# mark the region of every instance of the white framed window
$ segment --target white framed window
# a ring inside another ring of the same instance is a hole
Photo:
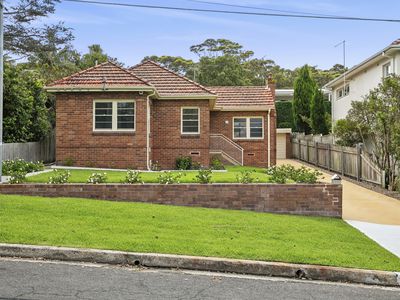
[[[350,91],[350,86],[351,85],[347,84],[345,86],[340,88],[336,90],[336,95],[337,97],[335,98],[339,99],[348,95],[349,95]]]
[[[382,70],[383,78],[385,78],[389,76],[391,72],[391,66],[390,62],[388,63],[387,63],[382,66]]]
[[[264,139],[264,117],[233,117],[233,139]]]
[[[93,103],[93,131],[135,131],[135,123],[136,119],[135,115],[136,109],[134,100],[95,100]]]
[[[200,134],[200,111],[199,107],[182,107],[181,110],[181,134]]]

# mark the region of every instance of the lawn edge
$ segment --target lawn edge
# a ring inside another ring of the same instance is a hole
[[[166,254],[146,253],[140,253],[93,249],[44,246],[0,243],[0,257],[12,257],[66,261],[97,263],[116,265],[127,265],[157,268],[182,269],[217,272],[292,278],[338,282],[385,286],[400,287],[400,272],[370,270],[314,265],[273,262],[206,257]]]

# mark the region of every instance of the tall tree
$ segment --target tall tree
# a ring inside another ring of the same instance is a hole
[[[294,126],[297,131],[306,133],[307,134],[311,133],[310,118],[310,106],[314,93],[316,84],[312,77],[309,66],[305,64],[299,71],[298,75],[295,80],[294,85],[293,113]]]
[[[72,31],[61,22],[51,25],[35,22],[40,18],[46,17],[55,12],[55,5],[60,0],[17,0],[10,3],[6,3],[4,14],[4,48],[6,53],[10,53],[23,56],[29,56],[35,53],[40,53],[50,51],[55,51],[61,46],[68,44],[73,38]]]
[[[197,67],[193,60],[189,59],[185,59],[179,56],[159,56],[153,55],[151,56],[146,56],[142,61],[150,60],[154,61],[167,68],[183,76],[185,76],[190,79],[195,80],[196,70]]]
[[[313,135],[314,134],[322,134],[324,135],[329,133],[329,128],[327,122],[325,106],[324,100],[324,96],[321,90],[316,86],[315,85],[314,94],[312,98],[310,109],[310,123]]]
[[[112,61],[118,63],[117,59],[111,57],[107,55],[99,44],[95,44],[88,46],[89,52],[85,54],[83,54],[81,59],[80,64],[81,69],[86,69],[107,61]]]

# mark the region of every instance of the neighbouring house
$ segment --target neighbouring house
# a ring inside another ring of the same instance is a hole
[[[276,135],[275,86],[271,79],[265,86],[238,87],[204,87],[151,61],[146,61],[129,69],[123,68],[111,62],[104,63],[54,82],[45,88],[56,95],[56,160],[58,164],[72,163],[77,166],[148,169],[157,164],[163,169],[175,168],[175,159],[180,156],[189,156],[201,165],[208,166],[212,157],[215,155],[232,164],[268,167],[276,163]]]
[[[376,88],[381,81],[391,73],[400,74],[400,38],[382,50],[352,68],[327,84],[323,87],[331,90],[332,116],[333,123],[340,119],[345,118],[351,108],[351,102],[361,100],[368,94],[371,89]]]

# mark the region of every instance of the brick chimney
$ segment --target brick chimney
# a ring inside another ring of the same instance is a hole
[[[275,94],[276,84],[274,79],[273,79],[271,74],[269,74],[267,78],[266,85],[271,91],[272,94],[275,101]]]

